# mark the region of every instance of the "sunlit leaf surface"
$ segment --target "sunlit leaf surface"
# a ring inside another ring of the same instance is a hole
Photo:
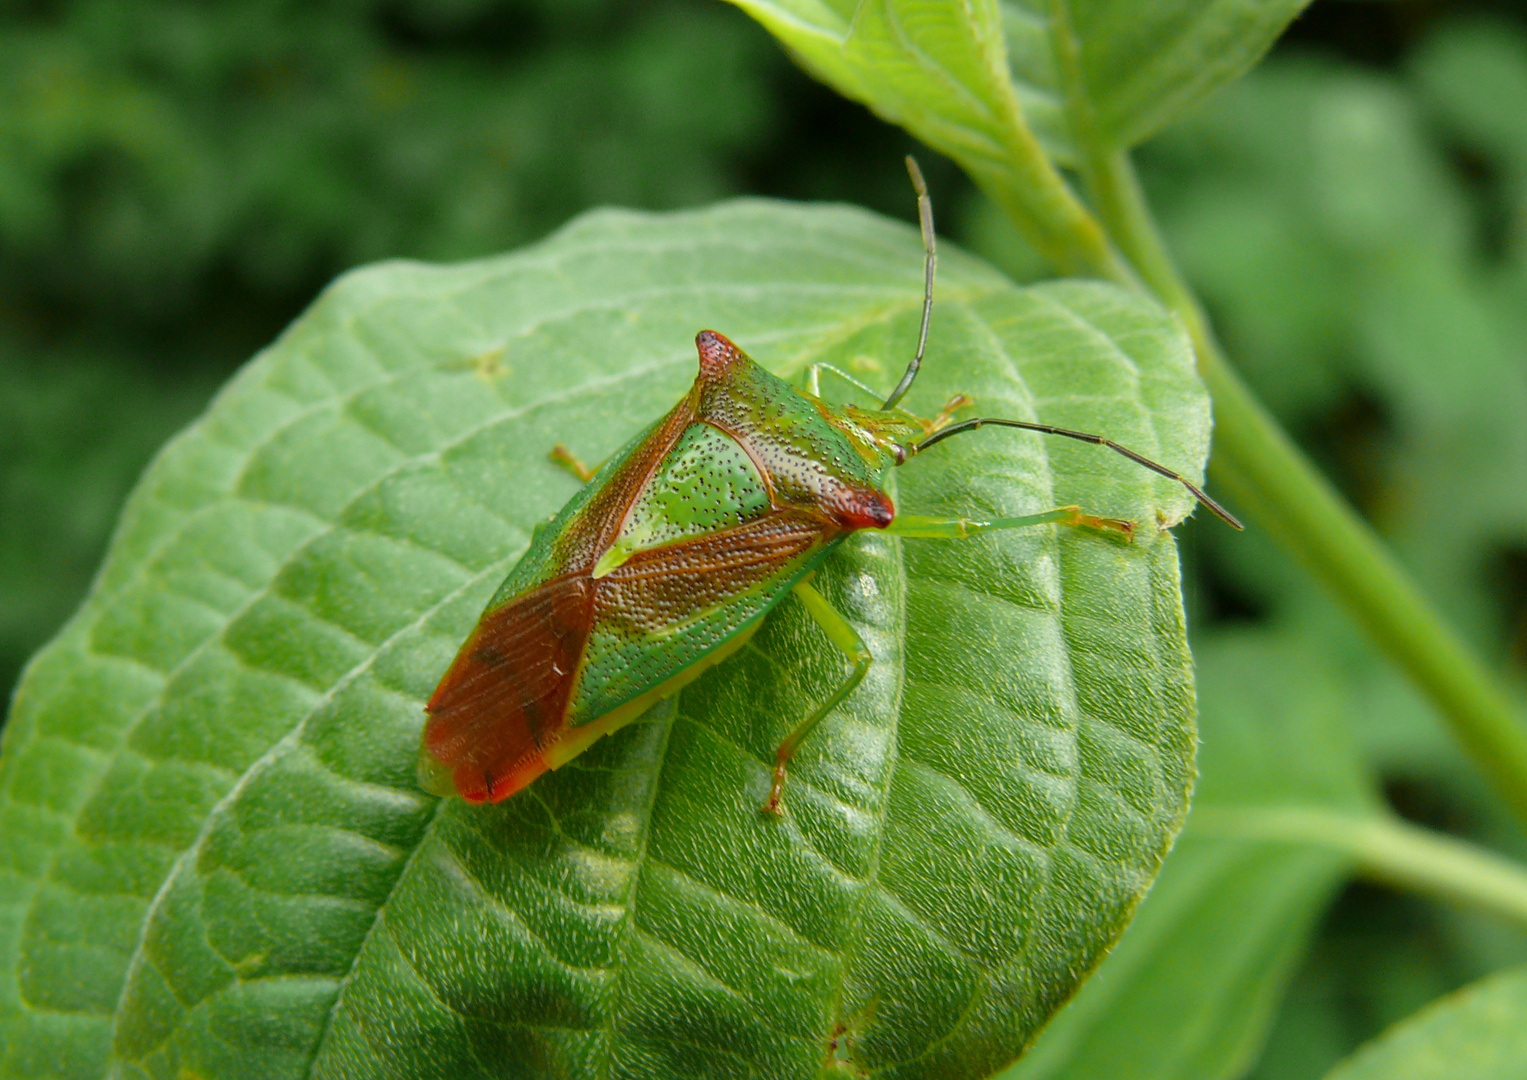
[[[28,671],[12,710],[0,772],[0,1014],[3,1076],[816,1076],[824,1069],[902,1077],[983,1076],[1010,1062],[1120,932],[1181,821],[1192,771],[1195,712],[1173,541],[1156,527],[1191,510],[1184,492],[1096,448],[992,430],[938,447],[903,470],[898,503],[912,513],[1024,513],[1071,502],[1143,522],[1137,543],[1050,529],[957,544],[861,538],[823,571],[823,591],[856,625],[878,660],[865,684],[802,747],[778,822],[760,816],[772,747],[843,669],[822,634],[787,600],[746,650],[640,721],[496,808],[433,800],[413,783],[422,701],[536,524],[576,489],[545,453],[558,440],[595,462],[678,397],[695,374],[694,331],[714,326],[785,374],[825,359],[877,387],[891,384],[916,333],[922,258],[915,232],[854,210],[745,202],[669,218],[597,212],[526,252],[451,268],[389,263],[344,277],[160,456],[133,497],[93,596]],[[908,404],[930,414],[958,388],[987,411],[1100,430],[1197,476],[1208,442],[1208,406],[1178,327],[1148,303],[1108,287],[1068,283],[1020,290],[978,262],[947,252],[926,371]]]

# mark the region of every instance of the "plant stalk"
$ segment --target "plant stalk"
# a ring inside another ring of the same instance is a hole
[[[1071,20],[1070,0],[1048,0],[1051,36],[1073,141],[1079,154],[1076,168],[1086,186],[1096,216],[1083,209],[1016,113],[1014,126],[1024,135],[1009,146],[1012,174],[1033,178],[1049,202],[1067,212],[1051,219],[1045,249],[1069,247],[1065,264],[1153,295],[1181,319],[1194,345],[1198,369],[1213,399],[1216,424],[1211,474],[1240,495],[1246,509],[1290,550],[1434,703],[1464,748],[1521,820],[1527,821],[1527,728],[1499,683],[1410,579],[1373,531],[1301,453],[1230,367],[1199,303],[1174,264],[1141,191],[1127,152],[1100,150],[1095,114],[1083,79],[1079,40]],[[991,177],[982,185],[1033,233],[1034,207],[1018,207],[1002,197],[1004,186]]]
[[[1212,395],[1215,417],[1213,472],[1236,489],[1244,508],[1281,541],[1430,698],[1459,741],[1498,792],[1525,822],[1527,818],[1527,730],[1505,691],[1435,607],[1423,595],[1373,531],[1302,454],[1227,363],[1198,302],[1173,265],[1140,189],[1126,152],[1092,159],[1085,170],[1099,216],[1122,252],[1157,298],[1183,321],[1193,342],[1200,372]]]
[[[1527,869],[1466,842],[1380,814],[1359,814],[1312,807],[1289,806],[1248,808],[1195,807],[1189,820],[1189,828],[1202,836],[1312,845],[1350,856],[1363,877],[1448,901],[1472,905],[1527,924]]]

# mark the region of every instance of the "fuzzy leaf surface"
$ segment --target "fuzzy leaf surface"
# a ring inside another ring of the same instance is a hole
[[[1071,503],[1144,523],[1136,544],[1053,527],[956,544],[862,536],[823,569],[821,590],[855,625],[878,661],[860,689],[807,740],[793,766],[782,821],[760,816],[774,745],[844,672],[841,658],[790,599],[742,652],[630,727],[495,808],[427,797],[413,781],[423,701],[529,536],[577,487],[546,455],[558,440],[595,462],[682,395],[696,373],[693,333],[714,326],[783,374],[826,360],[879,388],[892,384],[916,334],[922,254],[914,231],[859,211],[746,201],[669,217],[598,211],[529,250],[461,266],[388,263],[346,275],[223,391],[204,417],[164,449],[132,497],[93,595],[29,668],[11,711],[0,768],[0,1077],[495,1076],[646,1077],[986,1076],[1010,1062],[1121,932],[1185,814],[1195,740],[1193,688],[1173,538],[1154,527],[1192,509],[1182,490],[1096,448],[993,429],[939,446],[901,470],[898,503],[907,513],[1013,515]],[[987,411],[1101,431],[1197,477],[1208,446],[1208,403],[1176,322],[1130,293],[1082,282],[1022,289],[953,249],[945,254],[928,362],[908,405],[929,414],[960,389]]]
[[[1146,902],[1101,970],[1047,1028],[1034,1048],[1003,1080],[1068,1080],[1127,1075],[1140,1080],[1223,1080],[1244,1075],[1259,1053],[1281,996],[1318,917],[1351,868],[1342,854],[1262,833],[1261,826],[1285,812],[1322,812],[1360,818],[1377,811],[1375,787],[1346,728],[1353,706],[1334,666],[1270,633],[1240,631],[1214,635],[1196,645],[1202,743],[1193,810]]]

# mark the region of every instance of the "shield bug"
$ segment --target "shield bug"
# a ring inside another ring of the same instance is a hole
[[[934,419],[924,419],[897,407],[917,376],[926,345],[936,261],[930,199],[916,164],[909,158],[925,249],[925,291],[917,351],[894,389],[877,408],[831,405],[816,396],[818,368],[803,391],[770,374],[720,333],[698,333],[699,374],[686,396],[592,473],[560,448],[553,453],[580,472],[587,483],[553,519],[535,529],[528,549],[498,590],[428,701],[420,758],[420,782],[429,790],[477,803],[502,801],[639,716],[742,647],[772,608],[793,593],[851,665],[839,687],[792,730],[776,751],[767,811],[778,813],[787,764],[798,745],[862,680],[873,659],[854,629],[811,584],[812,574],[834,548],[858,530],[877,529],[908,538],[960,539],[989,531],[1050,524],[1082,525],[1132,535],[1133,523],[1090,515],[1073,506],[1025,516],[983,521],[898,515],[885,489],[890,471],[949,438],[992,424],[1093,442],[1180,483],[1211,511],[1238,529],[1236,520],[1183,475],[1105,437],[1035,422],[983,417],[953,421],[952,412],[967,401],[958,396]]]

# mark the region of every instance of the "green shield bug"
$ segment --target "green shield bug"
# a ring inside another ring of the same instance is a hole
[[[686,396],[592,473],[556,450],[587,482],[553,520],[537,528],[529,547],[500,587],[430,697],[420,756],[420,781],[427,789],[477,803],[502,801],[634,719],[742,647],[769,611],[793,592],[852,666],[836,690],[792,730],[776,751],[766,811],[778,813],[787,764],[802,739],[860,684],[873,659],[856,632],[811,584],[812,574],[832,550],[857,530],[873,529],[908,538],[960,539],[989,531],[1056,523],[1112,530],[1131,537],[1134,523],[1086,514],[1074,505],[1027,516],[981,521],[898,515],[885,489],[890,471],[950,437],[993,424],[1091,442],[1180,483],[1219,518],[1240,529],[1233,517],[1181,474],[1103,436],[1032,422],[986,417],[952,420],[952,412],[967,401],[956,396],[935,419],[924,419],[897,407],[919,373],[928,333],[936,259],[930,199],[916,163],[909,158],[925,249],[925,290],[917,350],[891,394],[876,409],[831,405],[818,398],[815,368],[804,392],[768,372],[718,332],[698,333],[699,374]]]

